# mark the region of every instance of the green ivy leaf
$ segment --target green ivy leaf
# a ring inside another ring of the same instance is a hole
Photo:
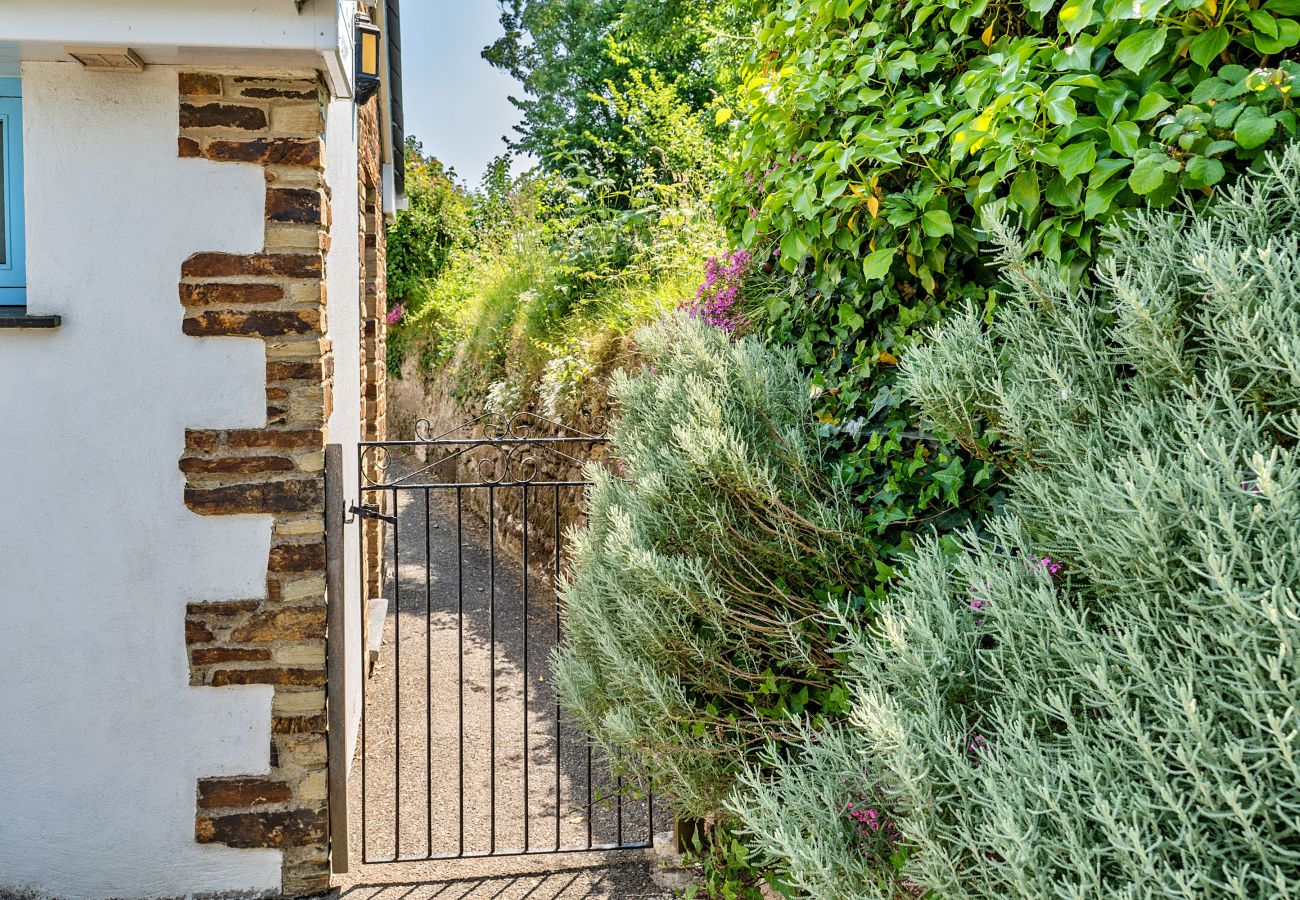
[[[1083,141],[1065,147],[1061,153],[1058,168],[1064,178],[1068,181],[1075,178],[1092,167],[1096,161],[1096,143],[1092,141]]]
[[[1166,29],[1160,28],[1139,31],[1122,40],[1116,47],[1114,53],[1115,59],[1134,73],[1139,73],[1151,58],[1162,49],[1166,38]]]
[[[944,210],[929,210],[924,213],[921,220],[924,233],[932,237],[944,236],[953,234],[953,224],[949,213]]]
[[[1279,28],[1277,20],[1266,12],[1261,10],[1250,10],[1245,13],[1253,28],[1258,32],[1275,39],[1279,37]]]
[[[1206,68],[1226,49],[1230,41],[1230,35],[1226,27],[1219,26],[1201,32],[1192,42],[1189,49],[1189,53],[1192,59],[1199,65]]]
[[[1148,194],[1159,188],[1164,181],[1166,174],[1162,160],[1156,155],[1143,157],[1135,166],[1127,181],[1129,186],[1136,194],[1143,195]]]
[[[862,260],[862,269],[864,278],[870,281],[882,279],[889,274],[897,247],[875,250]]]
[[[1172,105],[1170,101],[1154,91],[1143,96],[1133,117],[1134,121],[1145,121],[1155,116]]]
[[[865,323],[863,318],[852,306],[847,303],[841,303],[838,308],[838,316],[841,324],[854,332],[860,331],[863,327]]]
[[[1091,23],[1094,4],[1093,0],[1066,0],[1057,14],[1058,25],[1073,38]]]
[[[801,261],[807,253],[809,242],[805,233],[798,229],[792,229],[784,234],[781,240],[780,245],[783,265],[791,269]]]
[[[1075,100],[1067,94],[1056,92],[1049,92],[1048,98],[1045,105],[1046,113],[1049,120],[1056,125],[1066,126],[1074,122],[1077,117],[1077,109]]]
[[[1107,130],[1110,138],[1110,146],[1118,154],[1131,158],[1137,153],[1140,130],[1137,124],[1133,122],[1118,122],[1109,126]]]
[[[1039,204],[1040,188],[1036,167],[1030,166],[1022,170],[1013,181],[1010,188],[1010,201],[1029,215],[1033,214]]]
[[[1236,121],[1233,133],[1233,137],[1243,149],[1251,149],[1261,146],[1271,138],[1277,126],[1277,121],[1264,113],[1256,107],[1249,107],[1243,111],[1241,115]]]
[[[1194,182],[1193,186],[1210,186],[1218,183],[1225,177],[1225,168],[1219,160],[1202,157],[1197,157],[1188,162],[1186,169],[1187,176]]]

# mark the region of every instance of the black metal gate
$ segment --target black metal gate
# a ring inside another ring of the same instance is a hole
[[[554,589],[566,565],[564,526],[580,521],[587,485],[581,467],[607,439],[521,413],[505,422],[486,417],[437,436],[426,421],[418,424],[414,440],[363,443],[357,461],[362,503],[352,509],[363,526],[362,571],[366,571],[366,543],[381,549],[387,572],[372,582],[384,585],[382,598],[370,598],[362,626],[372,652],[363,653],[365,691],[351,804],[358,818],[362,861],[376,863],[644,848],[654,840],[654,798],[612,776],[583,733],[563,718],[550,675],[549,658],[563,631]]]

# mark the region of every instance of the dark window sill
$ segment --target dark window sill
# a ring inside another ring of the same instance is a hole
[[[0,330],[9,329],[55,329],[61,326],[61,315],[35,315],[27,313],[23,307],[14,307],[8,308],[0,307]]]

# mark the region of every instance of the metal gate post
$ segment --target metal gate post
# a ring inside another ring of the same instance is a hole
[[[331,869],[336,875],[349,872],[348,805],[348,774],[351,762],[347,757],[346,646],[345,511],[342,447],[337,444],[328,444],[325,456],[325,495],[327,619],[327,708],[328,796]]]

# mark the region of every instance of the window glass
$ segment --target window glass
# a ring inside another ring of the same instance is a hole
[[[8,258],[8,246],[9,242],[7,225],[6,186],[7,179],[4,175],[7,171],[6,158],[6,130],[3,122],[0,122],[0,265],[6,265]]]
[[[23,193],[22,108],[20,81],[15,78],[0,78],[0,307],[24,306],[26,301],[25,246]]]

